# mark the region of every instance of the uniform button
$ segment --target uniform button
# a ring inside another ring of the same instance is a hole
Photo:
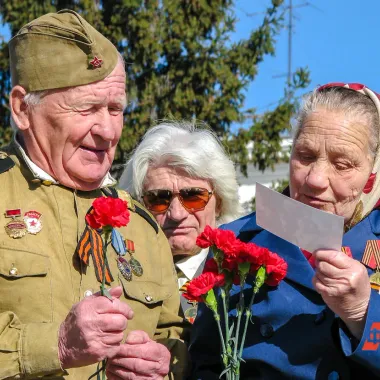
[[[9,274],[13,276],[16,276],[18,274],[18,270],[15,266],[11,266],[13,267],[9,270]]]
[[[326,318],[326,312],[327,311],[323,310],[321,312],[316,315],[314,322],[317,325],[319,325],[323,323]]]
[[[42,183],[47,186],[53,185],[52,184],[53,182],[49,180],[43,180]]]
[[[90,290],[86,290],[84,293],[84,297],[88,297],[93,295],[93,292]]]
[[[147,302],[151,302],[153,299],[150,295],[146,295],[145,298]]]
[[[269,324],[262,324],[260,327],[260,332],[263,337],[268,338],[272,337],[274,333],[274,331],[273,327]]]
[[[336,371],[331,372],[328,376],[327,379],[328,380],[339,380],[340,378],[340,376],[338,372]]]

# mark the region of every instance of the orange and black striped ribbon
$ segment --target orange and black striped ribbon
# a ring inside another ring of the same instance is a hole
[[[80,258],[83,263],[87,266],[89,265],[89,256],[92,256],[95,272],[96,277],[99,282],[102,282],[104,274],[105,276],[105,283],[110,284],[113,280],[113,278],[107,261],[105,268],[105,273],[103,274],[104,257],[103,246],[103,241],[101,235],[94,229],[88,226],[86,226],[85,230],[82,235],[79,241],[77,246],[76,251]]]
[[[352,254],[350,247],[346,246],[342,246],[341,249],[342,252],[348,256],[352,258],[353,257]]]
[[[363,256],[361,260],[362,263],[367,266],[374,270],[377,269],[375,268],[380,269],[380,241],[378,240],[368,240],[366,244],[366,245]]]
[[[181,292],[186,292],[187,290],[188,284],[189,286],[190,281],[187,281],[187,282],[183,284],[179,290]]]

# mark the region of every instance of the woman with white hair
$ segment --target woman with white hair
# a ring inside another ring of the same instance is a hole
[[[120,187],[128,190],[133,197],[145,204],[146,208],[153,214],[169,241],[178,275],[179,290],[186,283],[201,273],[208,253],[207,250],[201,250],[196,244],[196,238],[208,224],[213,228],[219,224],[234,220],[240,213],[241,209],[238,199],[238,186],[233,162],[229,159],[217,137],[209,130],[189,122],[170,122],[162,123],[149,129],[132,155],[120,180]],[[185,317],[192,323],[196,314],[196,306],[181,296],[181,304]]]

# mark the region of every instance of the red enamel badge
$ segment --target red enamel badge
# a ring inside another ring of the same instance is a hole
[[[95,68],[98,68],[102,66],[103,60],[95,56],[89,63]]]

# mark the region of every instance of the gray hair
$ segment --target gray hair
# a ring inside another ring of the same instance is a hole
[[[169,166],[183,170],[191,177],[204,179],[210,181],[217,197],[220,201],[220,214],[218,218],[218,223],[225,223],[235,219],[241,215],[241,208],[238,196],[238,185],[234,165],[227,155],[215,134],[206,128],[204,123],[199,127],[193,123],[182,121],[165,121],[147,130],[140,144],[136,148],[128,162],[119,182],[120,187],[128,190],[132,196],[141,201],[144,182],[149,167]]]
[[[24,101],[26,106],[30,108],[38,105],[41,104],[42,100],[43,97],[48,94],[50,90],[45,90],[43,91],[38,91],[27,93],[24,97]],[[19,129],[12,116],[11,115],[10,123],[12,128],[14,132],[17,132]]]
[[[375,157],[379,143],[380,121],[379,112],[374,102],[370,97],[355,90],[343,87],[331,87],[320,90],[317,89],[310,93],[304,96],[300,109],[295,118],[292,124],[294,133],[294,142],[298,139],[304,122],[307,117],[318,108],[322,108],[333,111],[344,111],[347,116],[351,116],[356,119],[363,118],[368,125],[369,131],[369,143],[370,153]]]

